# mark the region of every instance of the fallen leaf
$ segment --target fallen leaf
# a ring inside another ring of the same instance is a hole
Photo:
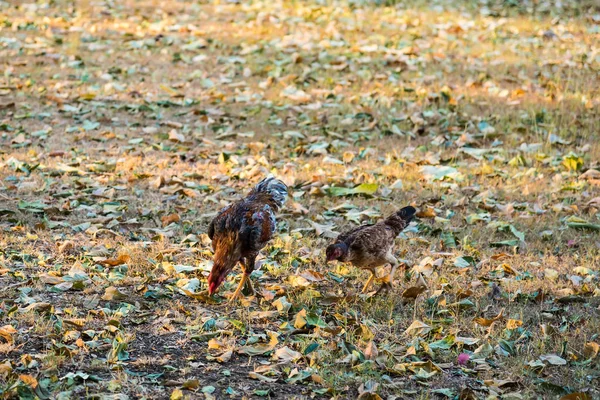
[[[353,188],[337,187],[331,187],[327,189],[327,193],[331,196],[345,196],[361,194],[368,195],[373,195],[378,190],[379,186],[376,184],[371,184],[363,183]]]
[[[545,361],[552,365],[556,365],[558,366],[567,364],[567,361],[560,357],[554,354],[546,354],[548,355],[543,355],[539,357],[540,360]]]
[[[583,352],[585,358],[588,359],[595,359],[600,351],[600,346],[598,343],[594,342],[589,342],[585,344]]]
[[[130,255],[125,254],[121,254],[118,258],[114,259],[109,259],[101,261],[98,261],[98,263],[107,266],[113,267],[129,263],[131,259]]]
[[[15,328],[11,325],[5,325],[1,327],[0,328],[0,337],[5,338],[6,342],[11,343],[14,341],[13,336],[17,332]]]
[[[410,336],[425,335],[429,332],[430,332],[432,328],[428,325],[420,321],[416,320],[412,322],[412,323],[406,330],[403,335]]]
[[[119,301],[123,300],[127,298],[127,296],[121,292],[120,291],[119,289],[113,286],[112,286],[105,288],[105,292],[103,296],[102,295],[102,300],[111,301]]]
[[[502,309],[497,316],[491,319],[481,318],[476,318],[475,317],[474,322],[481,326],[488,327],[492,325],[493,323],[502,319],[503,319],[503,315],[504,309]]]

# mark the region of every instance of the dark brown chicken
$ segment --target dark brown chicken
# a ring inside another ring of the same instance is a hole
[[[239,260],[243,273],[242,279],[231,300],[235,300],[247,282],[252,289],[249,277],[255,267],[255,260],[259,252],[273,236],[276,226],[275,214],[284,203],[287,197],[287,187],[282,181],[269,177],[258,183],[246,197],[222,209],[209,225],[208,235],[212,241],[214,253],[214,265],[208,278],[209,294],[214,294]]]
[[[378,291],[391,289],[394,273],[399,263],[393,254],[394,241],[398,234],[407,227],[414,216],[416,211],[414,207],[408,205],[377,224],[360,226],[340,234],[334,243],[327,247],[326,252],[327,263],[334,260],[351,263],[357,267],[369,270],[372,274],[362,289],[363,293],[368,289],[376,274],[376,268],[389,263],[391,267],[391,272]]]

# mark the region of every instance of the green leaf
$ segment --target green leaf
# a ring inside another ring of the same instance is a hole
[[[429,181],[443,180],[447,178],[458,181],[462,179],[462,174],[460,174],[456,168],[448,166],[442,166],[426,165],[421,167],[421,172],[424,177]]]
[[[346,196],[353,195],[362,194],[370,196],[374,194],[378,189],[378,184],[373,184],[363,183],[353,188],[337,187],[331,187],[327,189],[327,193],[331,196]]]
[[[455,393],[452,389],[446,388],[439,388],[441,389],[436,389],[431,391],[431,393],[437,394],[445,396],[449,398],[454,398],[456,394]]]
[[[313,326],[322,327],[320,328],[325,328],[329,327],[316,313],[312,312],[307,314],[306,319],[307,324]]]
[[[85,131],[89,131],[97,129],[99,126],[100,128],[100,123],[98,122],[93,122],[86,119],[83,123],[83,128]]]
[[[457,248],[457,246],[455,238],[452,232],[443,232],[441,236],[443,243],[445,248],[449,249],[453,249]]]
[[[312,372],[311,372],[307,370],[303,370],[295,373],[290,373],[290,376],[286,379],[286,383],[296,383],[298,382],[306,379],[312,375]]]
[[[567,218],[566,222],[568,227],[581,230],[585,230],[600,231],[600,224],[593,224],[581,218],[573,216],[572,216],[568,218]]]
[[[208,386],[204,386],[201,391],[203,392],[201,393],[206,393],[211,394],[215,392],[216,388],[214,386],[210,386],[210,385]]]
[[[255,389],[253,393],[258,396],[263,397],[265,397],[269,395],[270,391],[270,389]]]
[[[455,343],[455,339],[454,335],[450,335],[445,338],[429,344],[429,348],[432,349],[436,349],[447,350],[451,348],[454,344]]]
[[[319,348],[319,344],[315,342],[313,342],[304,350],[303,354],[306,355],[310,354],[311,353]]]
[[[44,213],[44,208],[45,210],[46,206],[44,203],[38,201],[34,202],[26,202],[22,200],[18,202],[18,208],[23,211],[27,212],[36,213]]]
[[[521,241],[524,242],[525,240],[525,234],[519,231],[511,224],[510,226],[509,224],[509,228],[512,234],[516,237]]]
[[[490,246],[493,247],[514,247],[519,245],[520,243],[520,241],[516,239],[512,239],[514,240],[509,240],[494,242],[490,243]]]
[[[457,257],[454,261],[454,266],[458,267],[459,268],[466,268],[471,266],[474,265],[474,258],[470,256],[463,256],[461,257]]]

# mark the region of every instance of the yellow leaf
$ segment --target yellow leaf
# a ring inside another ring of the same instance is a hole
[[[125,299],[127,296],[119,291],[119,289],[113,286],[109,286],[111,287],[106,288],[105,293],[102,297],[102,299],[107,301],[116,300],[116,301]]]
[[[5,377],[13,371],[11,364],[9,360],[6,360],[6,361],[0,364],[0,377],[2,377],[7,378]]]
[[[428,325],[420,321],[416,320],[405,330],[404,335],[410,335],[412,336],[423,335],[431,331],[431,327]]]
[[[594,359],[598,354],[600,350],[600,346],[598,343],[594,342],[589,342],[585,344],[584,348],[583,353],[587,360],[588,359]]]
[[[199,380],[197,379],[190,379],[192,380],[187,380],[187,381],[183,383],[182,388],[189,390],[196,390],[199,388],[200,384]]]
[[[15,328],[11,325],[6,325],[2,327],[0,327],[0,337],[4,338],[8,343],[12,343],[13,341],[13,337],[11,336],[17,332]]]
[[[86,93],[85,93],[79,96],[80,99],[85,100],[92,100],[96,97],[96,93],[90,92]]]
[[[510,275],[518,275],[518,273],[508,264],[504,263],[500,266],[503,268],[504,272]]]
[[[515,329],[523,325],[523,320],[509,319],[507,321],[506,328],[509,329]]]
[[[556,281],[558,279],[559,275],[558,271],[554,269],[548,268],[549,269],[545,269],[544,274],[545,274],[545,278],[552,281]]]
[[[213,338],[208,341],[208,348],[211,349],[220,349],[223,345],[223,344],[220,340]]]
[[[22,374],[24,375],[19,375],[19,379],[29,386],[33,389],[34,389],[37,387],[38,383],[37,379],[34,377],[30,375],[28,375]]]
[[[295,318],[294,325],[295,329],[300,329],[306,326],[306,311],[307,310],[303,309],[301,311],[297,313]]]
[[[211,296],[205,291],[195,293],[190,291],[186,289],[180,288],[181,291],[187,296],[200,301],[210,304],[218,304],[219,302],[215,297]]]
[[[183,393],[181,389],[176,389],[171,393],[170,400],[179,400],[183,399]]]
[[[166,92],[173,97],[175,97],[179,96],[179,93],[171,88],[165,85],[160,85],[160,89],[161,89]]]

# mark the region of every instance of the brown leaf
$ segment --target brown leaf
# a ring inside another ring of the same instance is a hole
[[[169,132],[168,136],[169,140],[175,142],[179,142],[181,143],[185,142],[185,136],[182,134],[178,133],[176,129],[173,129]]]
[[[69,251],[73,249],[75,247],[75,243],[73,241],[67,240],[59,245],[58,250],[60,253],[64,253]]]
[[[229,361],[231,358],[233,354],[233,350],[229,350],[227,351],[226,351],[222,354],[221,355],[216,357],[215,359],[219,362],[221,363],[225,363]]]
[[[416,299],[419,295],[425,291],[426,291],[427,287],[425,286],[413,286],[408,288],[402,293],[402,297],[405,298],[412,299]]]
[[[164,179],[161,175],[150,181],[150,187],[156,190],[160,189],[163,185],[164,187],[165,181]]]
[[[325,280],[324,275],[316,271],[310,270],[305,270],[299,275],[308,281],[313,282],[319,282]]]
[[[374,342],[371,340],[367,345],[367,346],[363,352],[367,360],[375,360],[378,356],[378,350]]]
[[[51,275],[48,273],[41,273],[39,276],[40,281],[41,281],[46,284],[55,285],[62,283],[64,280],[62,277]]]
[[[457,294],[457,300],[461,300],[473,296],[474,293],[473,290],[469,289],[465,290],[459,290],[459,292]]]
[[[161,220],[163,227],[164,227],[172,223],[175,223],[180,221],[180,216],[176,213],[172,213],[174,214],[167,215],[162,217]]]
[[[571,393],[561,397],[560,400],[592,400],[592,397],[585,393],[579,392],[575,392],[577,393]]]
[[[125,254],[121,254],[118,258],[114,259],[108,259],[103,261],[99,261],[98,263],[106,266],[110,266],[112,267],[117,266],[128,263],[131,259],[130,255]]]
[[[503,315],[504,309],[502,309],[499,314],[495,317],[491,319],[481,318],[476,318],[475,317],[474,322],[482,326],[487,327],[491,326],[493,323],[503,318]]]
[[[0,103],[0,109],[4,109],[15,108],[15,102],[10,102],[6,103]]]
[[[422,218],[434,218],[436,217],[436,213],[434,209],[435,208],[429,207],[425,208],[427,209],[423,209],[417,212],[416,215],[417,217]]]

